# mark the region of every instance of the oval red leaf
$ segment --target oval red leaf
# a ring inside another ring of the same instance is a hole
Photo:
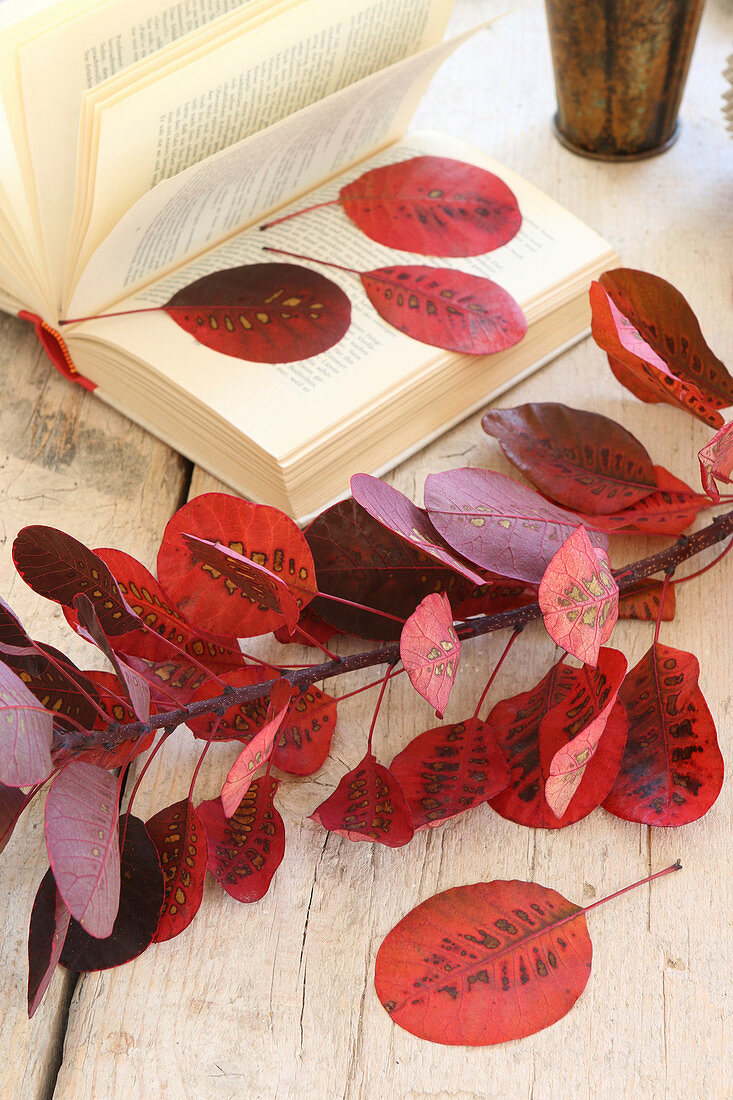
[[[619,619],[650,621],[656,622],[660,615],[660,607],[664,586],[663,582],[646,578],[624,589],[619,598]],[[674,619],[676,607],[675,587],[674,583],[669,583],[664,594],[664,604],[661,610],[661,621],[670,621]]]
[[[609,638],[617,621],[619,590],[610,568],[608,556],[604,550],[592,546],[585,528],[581,526],[568,537],[549,563],[539,587],[538,599],[547,631],[556,643],[584,663],[595,666],[600,648]]]
[[[269,262],[216,271],[202,277],[176,292],[163,308],[177,324],[203,344],[217,352],[249,361],[276,364],[309,358],[325,351],[339,341],[348,330],[351,312],[349,299],[340,287],[321,274],[308,268],[286,263]]]
[[[499,1043],[533,1034],[562,1018],[575,1004],[590,976],[592,952],[584,911],[555,891],[534,883],[499,880],[452,888],[431,897],[407,914],[385,938],[376,957],[375,986],[380,1002],[397,1024],[419,1037],[445,1044],[479,1046]]]
[[[272,755],[272,763],[283,771],[297,775],[311,775],[321,767],[328,755],[337,719],[337,703],[335,699],[312,685],[291,703],[278,735]]]
[[[188,718],[186,724],[196,738],[216,741],[240,741],[244,744],[249,743],[267,721],[268,701],[264,698],[228,707],[221,716],[211,714]],[[265,666],[252,665],[225,673],[217,680],[206,679],[197,689],[192,697],[194,702],[220,695],[222,691],[222,682],[234,688],[244,687],[274,679],[278,672]]]
[[[354,841],[373,841],[391,847],[399,847],[407,843],[415,833],[409,808],[399,783],[387,768],[378,763],[372,753],[368,752],[356,768],[344,775],[335,791],[309,816],[325,828]]]
[[[568,508],[589,513],[614,513],[649,495],[657,487],[652,461],[644,447],[632,434],[608,417],[556,403],[534,403],[514,408],[489,410],[481,419],[484,431],[498,440],[505,455],[545,496]]]
[[[206,833],[191,801],[184,799],[160,811],[146,823],[146,829],[157,850],[164,877],[164,899],[159,923],[152,942],[160,942],[173,938],[185,930],[194,918],[202,900],[207,863]]]
[[[527,323],[522,309],[507,291],[487,278],[448,268],[439,268],[419,265],[380,268],[361,273],[361,279],[369,299],[383,320],[407,335],[421,342],[463,354],[484,355],[504,350],[519,342],[526,333]]]
[[[699,665],[695,655],[656,643],[629,673],[620,689],[619,700],[627,713],[629,726],[628,741],[615,782],[603,804],[605,809],[621,818],[646,824],[665,826],[683,825],[700,818],[714,803],[722,787],[724,768],[713,719],[698,685]]]
[[[400,640],[400,657],[414,689],[435,709],[437,717],[443,717],[454,683],[460,659],[461,644],[453,626],[453,615],[449,601],[445,593],[431,593],[423,599],[403,627]]]
[[[642,500],[622,511],[611,515],[588,515],[580,517],[587,527],[612,533],[639,532],[672,536],[679,535],[691,525],[699,511],[710,506],[706,496],[696,493],[683,481],[677,478],[663,467],[658,465],[654,467],[657,481],[657,489]]]
[[[521,216],[514,193],[496,175],[476,166],[452,159],[426,155],[370,170],[342,188],[339,194],[341,204],[347,214],[369,238],[392,248],[433,256],[472,256],[487,252],[504,245],[515,236],[521,225]]]

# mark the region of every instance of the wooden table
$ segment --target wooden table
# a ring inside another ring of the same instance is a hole
[[[307,780],[282,779],[280,805],[288,835],[286,857],[264,901],[240,907],[209,882],[198,919],[179,939],[152,948],[131,965],[79,979],[60,970],[34,1020],[25,1018],[26,940],[31,901],[46,866],[40,807],[22,822],[0,861],[0,1096],[5,1100],[57,1097],[323,1100],[524,1097],[539,1100],[733,1097],[729,992],[732,967],[730,924],[731,782],[705,819],[674,832],[634,826],[600,811],[560,833],[528,830],[504,821],[484,806],[393,851],[330,836],[306,817],[363,754],[373,692],[344,704],[330,758],[320,773]],[[625,263],[667,277],[689,298],[716,353],[732,361],[731,296],[733,144],[720,117],[723,60],[733,47],[731,0],[708,0],[683,106],[681,137],[667,154],[634,164],[609,165],[575,157],[550,136],[554,95],[542,3],[532,0],[464,47],[437,77],[414,124],[445,129],[483,147],[569,206],[615,244]],[[428,1044],[395,1027],[374,996],[375,954],[385,933],[415,904],[447,886],[494,878],[535,879],[584,904],[679,858],[684,870],[598,910],[588,919],[595,947],[593,974],[579,1004],[561,1022],[534,1037],[492,1048],[454,1048]],[[87,659],[57,612],[31,594],[13,572],[9,549],[19,527],[36,521],[58,526],[93,545],[115,545],[150,563],[168,515],[188,497],[218,485],[52,370],[27,326],[4,316],[0,319],[2,540],[0,591],[37,635]],[[614,381],[600,352],[588,340],[507,395],[502,405],[554,399],[611,415],[640,437],[657,462],[697,485],[696,452],[710,436],[704,426],[670,407],[641,405]],[[733,564],[728,561],[679,591],[677,619],[664,627],[663,640],[700,656],[702,687],[715,718],[724,755],[733,757]],[[393,473],[392,483],[417,499],[426,473],[463,464],[508,467],[473,417]],[[136,805],[142,817],[184,795],[196,751],[184,729],[153,766]],[[432,712],[400,681],[390,691],[374,748],[386,761],[431,721]],[[494,700],[535,683],[554,657],[554,646],[537,624],[512,652],[493,691]],[[504,641],[494,637],[469,645],[446,719],[464,718]],[[622,623],[613,640],[634,663],[652,641],[649,624]],[[223,745],[200,782],[199,796],[212,798],[236,750]],[[455,31],[497,11],[490,0],[457,0]],[[660,546],[660,540],[631,540],[616,552],[616,564]]]

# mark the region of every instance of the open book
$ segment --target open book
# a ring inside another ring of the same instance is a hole
[[[403,135],[435,69],[466,36],[441,42],[453,0],[2,0],[0,15],[0,307],[32,321],[57,367],[241,493],[304,518],[348,490],[349,475],[356,471],[382,472],[583,335],[588,325],[587,291],[591,278],[618,261],[609,245],[541,192],[477,150],[436,134]],[[206,347],[159,309],[179,289],[213,271],[287,258],[263,251],[263,244],[364,270],[417,259],[366,238],[338,206],[326,207],[260,233],[260,226],[277,214],[336,198],[340,187],[367,169],[423,154],[478,164],[500,176],[516,194],[523,220],[519,235],[495,252],[434,263],[493,278],[523,306],[530,327],[520,344],[491,356],[461,356],[409,338],[377,317],[355,275],[326,269],[351,300],[351,324],[340,342],[311,358],[284,363],[249,362]]]

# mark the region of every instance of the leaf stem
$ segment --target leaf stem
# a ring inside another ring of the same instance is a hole
[[[317,209],[334,205],[338,205],[340,200],[337,198],[312,205],[283,216],[266,223],[259,226],[260,231],[264,231],[289,220]]]
[[[333,262],[323,260],[290,251],[264,246],[263,250],[318,264],[341,270],[348,273],[360,276],[361,274],[358,270]]]
[[[587,913],[593,909],[630,891],[653,880],[681,869],[681,862],[678,858],[677,862],[663,870],[657,872],[621,889],[583,908],[582,912]]]
[[[490,675],[476,706],[472,720],[476,720],[485,699],[500,669],[512,646],[521,633],[522,628],[518,628],[513,633],[509,639],[498,661]]]

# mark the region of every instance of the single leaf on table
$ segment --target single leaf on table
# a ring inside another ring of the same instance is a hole
[[[182,533],[181,537],[197,561],[209,566],[227,578],[263,611],[271,611],[281,616],[287,629],[292,631],[298,621],[299,611],[295,595],[283,581],[268,569],[219,543]]]
[[[539,583],[555,552],[581,522],[576,515],[546,501],[531,489],[502,474],[480,468],[460,468],[428,476],[425,483],[425,504],[432,522],[449,544],[470,560],[505,577]],[[607,536],[592,531],[589,536],[593,545],[608,548]]]
[[[725,424],[698,453],[702,485],[707,495],[717,504],[720,500],[720,494],[717,479],[731,485],[733,470],[733,421]]]
[[[103,939],[93,938],[74,919],[70,923],[60,960],[62,965],[75,972],[86,972],[106,969],[121,965],[140,955],[151,944],[157,928],[164,897],[164,881],[157,851],[141,820],[127,813],[119,819],[120,841],[124,834],[124,844],[120,853],[121,873],[121,888],[119,909],[111,934]]]
[[[21,678],[6,665],[0,662],[0,782],[10,787],[30,786],[46,779],[52,771],[51,748],[53,736],[53,716],[43,708],[36,696],[26,687]]]
[[[413,265],[383,267],[358,273],[368,297],[382,319],[403,333],[423,343],[459,353],[473,355],[487,355],[507,349],[522,340],[527,330],[526,318],[520,306],[506,290],[487,278],[449,268]]]
[[[0,853],[4,850],[11,837],[18,820],[26,804],[25,797],[22,791],[15,787],[10,787],[0,782]]]
[[[423,599],[403,627],[400,640],[400,657],[414,689],[435,709],[437,717],[442,717],[454,684],[460,658],[461,644],[453,626],[453,615],[448,597],[443,593],[431,593]]]
[[[13,543],[13,558],[16,568],[24,580],[35,592],[72,610],[75,597],[82,593],[92,602],[105,632],[113,636],[140,628],[140,622],[126,603],[109,569],[96,554],[70,535],[51,527],[33,524],[21,530]]]
[[[84,594],[78,594],[74,599],[74,609],[78,618],[80,631],[101,650],[113,666],[121,686],[137,718],[144,722],[148,720],[151,708],[150,689],[145,679],[125,661],[114,652],[107,638],[97,615],[93,604]]]
[[[547,497],[565,507],[594,514],[614,513],[642,499],[655,490],[656,482],[652,461],[644,447],[632,434],[608,417],[556,403],[535,403],[507,409],[492,409],[482,417],[482,427],[486,433],[496,438],[508,459]]]
[[[445,1044],[473,1046],[491,1045],[531,1035],[561,1019],[574,1005],[590,977],[592,948],[584,914],[624,892],[681,868],[678,863],[583,909],[553,890],[532,882],[500,880],[455,887],[432,896],[409,912],[386,936],[377,954],[374,985],[381,1004],[397,1024],[418,1037]]]
[[[399,783],[389,770],[379,763],[369,750],[360,763],[352,770],[343,776],[336,789],[309,817],[325,828],[353,841],[372,841],[391,847],[401,847],[413,838],[414,830],[410,810]]]
[[[437,825],[491,798],[507,786],[510,774],[506,761],[488,726],[474,716],[463,722],[429,729],[415,737],[391,762],[390,771],[397,779],[405,795],[416,830]]]
[[[28,974],[28,1017],[32,1018],[41,1002],[57,966],[65,940],[71,916],[67,906],[59,894],[50,869],[40,883],[31,913],[28,942],[29,969]]]
[[[618,696],[629,722],[628,741],[615,782],[602,805],[615,816],[649,825],[674,826],[686,824],[703,816],[716,800],[723,782],[724,766],[713,719],[698,684],[699,663],[693,654],[655,643],[627,675]]]
[[[272,754],[273,764],[283,771],[296,775],[310,775],[317,771],[325,761],[328,755],[337,719],[337,703],[334,698],[312,685],[292,701],[279,732]]]
[[[72,761],[55,778],[50,786],[45,805],[45,837],[52,870],[59,891],[74,918],[84,927],[90,936],[104,938],[110,935],[117,915],[120,895],[120,865],[117,827],[119,781],[116,776],[92,764]]]
[[[199,278],[175,293],[163,308],[176,323],[200,343],[222,354],[253,362],[276,364],[306,359],[326,351],[343,337],[350,325],[351,307],[348,297],[335,283],[309,268],[288,263],[270,262],[220,270]]]
[[[152,942],[162,942],[178,935],[185,930],[194,918],[202,901],[207,864],[206,833],[193,805],[187,798],[161,810],[146,822],[146,829],[157,850],[164,877],[164,899],[158,926]]]
[[[683,481],[677,478],[663,467],[658,465],[654,467],[658,488],[647,497],[626,509],[612,515],[581,515],[580,518],[586,526],[592,529],[609,533],[623,533],[642,532],[646,534],[657,534],[672,537],[680,534],[691,525],[699,511],[710,506],[708,499],[705,495],[696,493]]]
[[[514,193],[498,176],[474,165],[449,158],[426,155],[372,169],[340,189],[339,200],[345,212],[368,237],[391,248],[432,256],[472,256],[491,251],[507,243],[515,236],[521,225],[521,216]]]
[[[592,335],[599,347],[607,353],[610,367],[616,378],[640,400],[650,403],[665,402],[686,410],[704,422],[718,429],[723,423],[717,404],[709,400],[693,381],[684,380],[672,371],[665,360],[644,338],[632,321],[617,307],[609,293],[600,282],[592,282],[589,290],[592,313]]]
[[[556,643],[584,663],[595,666],[600,648],[609,639],[617,619],[619,590],[610,568],[608,556],[604,550],[593,546],[584,527],[580,526],[568,537],[549,563],[540,584],[538,597],[546,629]]]
[[[220,798],[205,801],[199,804],[197,812],[205,830],[208,854],[208,868],[226,892],[236,900],[245,903],[258,901],[266,894],[272,879],[283,858],[285,846],[285,832],[282,818],[272,802],[279,784],[275,778],[265,775],[253,781],[233,815],[228,818],[224,815]]]
[[[328,508],[311,523],[305,534],[314,557],[320,591],[375,608],[406,619],[428,592],[445,591],[451,600],[458,602],[472,591],[473,585],[465,578],[383,526],[353,499],[348,499]],[[312,606],[324,620],[343,631],[364,638],[395,641],[400,636],[402,624],[371,612],[361,610],[318,597]]]
[[[281,678],[275,683],[270,696],[266,723],[244,747],[232,766],[225,780],[221,793],[221,801],[225,817],[231,817],[236,810],[252,782],[255,771],[270,759],[279,729],[285,718],[292,695],[292,690],[287,681]]]
[[[255,504],[223,493],[207,493],[194,498],[177,511],[166,526],[157,561],[158,576],[162,586],[189,622],[203,635],[214,639],[251,636],[268,633],[282,624],[282,615],[272,611],[264,611],[231,580],[212,567],[197,560],[181,537],[185,533],[222,544],[235,552],[264,566],[285,582],[294,593],[301,609],[317,592],[313,559],[304,536],[290,517],[271,506]]]
[[[627,619],[656,622],[660,615],[660,607],[664,585],[661,581],[645,578],[624,589],[619,596],[619,619]],[[670,621],[674,619],[676,606],[675,591],[675,583],[669,583],[664,594],[664,603],[661,609],[661,621]]]

